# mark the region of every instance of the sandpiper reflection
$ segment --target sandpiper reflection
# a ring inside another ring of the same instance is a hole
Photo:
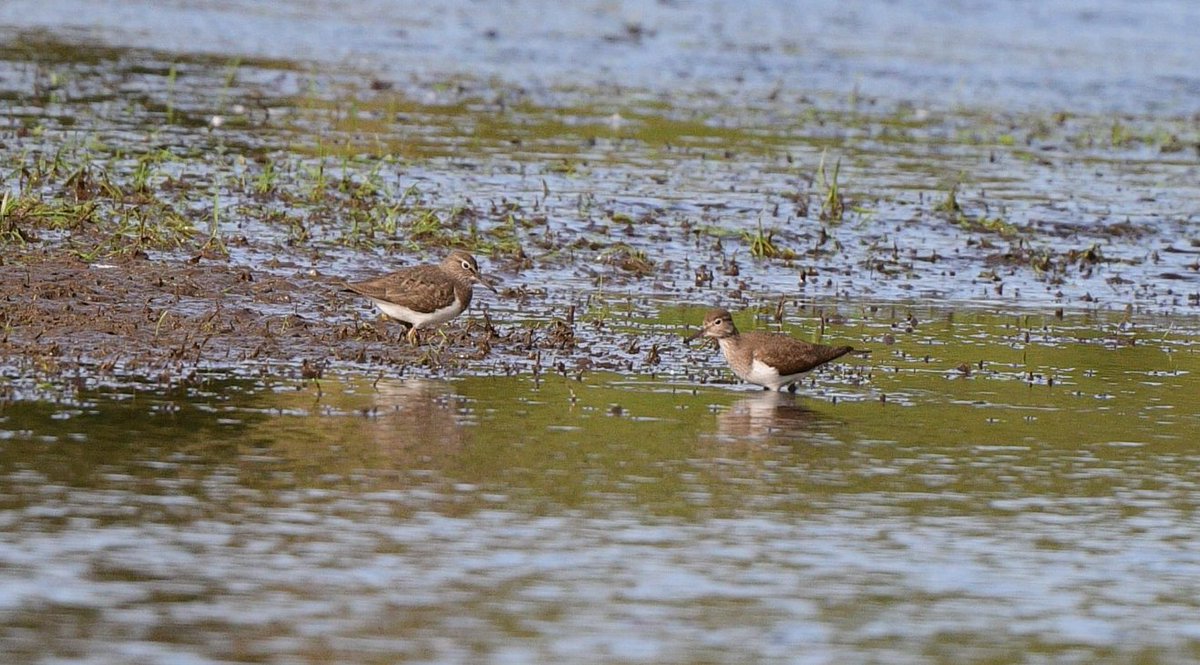
[[[811,431],[812,427],[820,418],[818,413],[802,405],[793,394],[773,391],[762,391],[738,401],[718,416],[718,436],[732,440],[761,440],[770,437],[788,437]]]
[[[452,455],[461,450],[465,437],[460,415],[463,400],[448,383],[421,379],[382,379],[374,383],[372,419],[368,427],[375,445],[394,462],[404,466],[425,464]]]

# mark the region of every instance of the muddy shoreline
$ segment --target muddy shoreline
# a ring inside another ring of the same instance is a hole
[[[403,325],[374,316],[368,302],[339,291],[340,278],[308,273],[283,276],[200,256],[188,261],[151,261],[143,257],[91,264],[50,251],[8,257],[0,270],[0,324],[6,333],[0,339],[0,360],[12,371],[60,380],[85,374],[102,380],[119,376],[142,377],[168,384],[194,379],[197,372],[217,371],[247,375],[268,372],[278,377],[319,378],[327,368],[398,376],[448,372],[485,363],[491,372],[541,371],[539,355],[553,351],[559,361],[552,371],[577,372],[590,367],[615,367],[618,359],[589,356],[566,365],[560,356],[576,347],[573,326],[566,318],[523,324],[493,321],[484,298],[477,298],[472,310],[438,332],[425,332],[418,347],[405,342]],[[506,297],[521,298],[510,290]]]

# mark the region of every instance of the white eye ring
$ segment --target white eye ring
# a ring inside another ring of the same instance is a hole
[[[462,268],[469,271],[474,270],[469,262],[464,260],[461,264]]]

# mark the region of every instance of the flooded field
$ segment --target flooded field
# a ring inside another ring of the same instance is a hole
[[[782,662],[811,663],[1189,663],[1200,659],[1200,489],[1196,480],[1200,360],[1200,130],[1190,4],[1048,3],[1018,11],[1005,3],[872,5],[706,2],[506,4],[502,13],[468,2],[429,8],[382,2],[14,2],[0,7],[0,492],[0,649],[6,663]],[[472,250],[500,293],[478,291],[471,310],[414,346],[338,283],[438,259],[455,246]],[[794,397],[737,383],[712,345],[682,342],[713,305],[732,309],[739,326],[860,350],[807,376]]]

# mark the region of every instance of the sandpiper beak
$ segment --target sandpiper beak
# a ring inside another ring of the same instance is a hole
[[[498,294],[498,290],[496,288],[492,283],[479,275],[475,275],[475,281],[479,284],[490,290],[494,293]]]
[[[688,343],[698,338],[703,336],[705,332],[705,328],[700,328],[695,332],[684,339],[684,343]]]

